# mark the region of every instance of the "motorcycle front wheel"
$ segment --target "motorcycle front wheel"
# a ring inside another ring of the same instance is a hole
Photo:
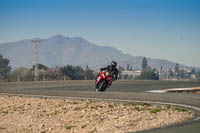
[[[99,91],[105,91],[107,87],[105,80],[102,80],[98,83],[96,83],[96,90]]]

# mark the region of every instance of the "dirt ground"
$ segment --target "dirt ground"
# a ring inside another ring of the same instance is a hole
[[[111,102],[88,100],[57,99],[25,97],[13,96],[0,96],[0,133],[12,133],[16,132],[23,133],[44,133],[48,132],[55,133],[69,133],[73,132],[90,133],[108,133],[112,132],[117,133],[122,133],[130,131],[137,131],[147,129],[154,128],[171,124],[184,121],[193,117],[194,113],[186,109],[179,107],[152,105],[146,103],[134,104],[130,104]]]
[[[195,91],[197,92],[193,92],[196,94],[200,94],[200,91]]]
[[[200,86],[197,91],[196,90],[195,94],[200,94]]]

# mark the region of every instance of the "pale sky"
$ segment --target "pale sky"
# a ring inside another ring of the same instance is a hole
[[[15,41],[23,39],[29,39],[37,37],[46,38],[58,34],[71,37],[81,37],[95,44],[105,46],[112,46],[122,51],[122,52],[130,54],[134,56],[144,56],[152,58],[156,58],[165,59],[182,64],[192,66],[196,66],[200,67],[200,51],[200,0],[0,0],[0,43]]]

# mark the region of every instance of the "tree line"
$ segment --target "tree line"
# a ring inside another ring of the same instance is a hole
[[[149,65],[148,67],[148,62],[145,56],[142,61],[141,67],[142,69],[141,75],[136,77],[135,79],[138,80],[159,80],[159,74],[157,70],[154,68],[153,70]]]
[[[66,66],[51,68],[42,64],[38,64],[38,70],[39,68],[38,75],[38,80],[40,81],[53,80],[91,80],[95,79],[95,72],[87,66],[84,70],[81,66],[66,65]],[[35,65],[34,65],[30,68],[20,67],[13,70],[12,70],[10,65],[9,64],[9,60],[5,58],[0,54],[0,81],[6,81],[4,80],[11,81],[33,81],[34,79],[34,75]],[[134,79],[139,80],[159,80],[159,71],[154,68],[152,69],[148,64],[146,57],[144,57],[141,64],[141,69],[142,71],[140,75],[134,78]],[[171,76],[176,75],[180,77],[184,77],[184,73],[180,70],[179,71],[179,66],[177,63],[175,67],[175,72],[171,72],[173,71],[171,70],[168,71],[169,76]],[[125,69],[124,68],[119,66],[119,79],[122,79],[121,74]],[[200,70],[199,72],[195,72],[195,70],[192,70],[193,74],[195,74],[198,79],[200,80]],[[129,65],[127,65],[127,70],[131,71],[132,69],[133,68]],[[127,78],[125,77],[124,79],[128,79],[128,76]]]
[[[85,69],[84,69],[80,66],[66,65],[66,66],[51,68],[42,64],[38,64],[38,79],[39,81],[54,80],[92,80],[95,78],[95,74],[93,70],[88,67],[87,65]],[[5,58],[0,54],[0,80],[15,81],[33,81],[34,79],[34,74],[35,66],[34,64],[32,68],[20,67],[15,69],[11,71],[11,67],[9,64],[9,60]]]

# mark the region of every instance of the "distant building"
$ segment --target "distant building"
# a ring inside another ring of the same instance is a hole
[[[179,71],[174,70],[176,69],[172,70],[170,71],[172,72],[159,72],[159,80],[195,80],[196,78],[195,74],[192,73],[192,70],[188,70],[184,68],[185,69],[179,69]]]
[[[167,73],[163,72],[159,72],[159,80],[168,80],[168,76],[169,76]]]
[[[142,71],[138,69],[137,70],[127,71],[122,71],[121,74],[121,79],[133,79],[138,76],[140,76]]]
[[[191,77],[192,79],[196,79],[197,78],[195,74],[192,74]]]

